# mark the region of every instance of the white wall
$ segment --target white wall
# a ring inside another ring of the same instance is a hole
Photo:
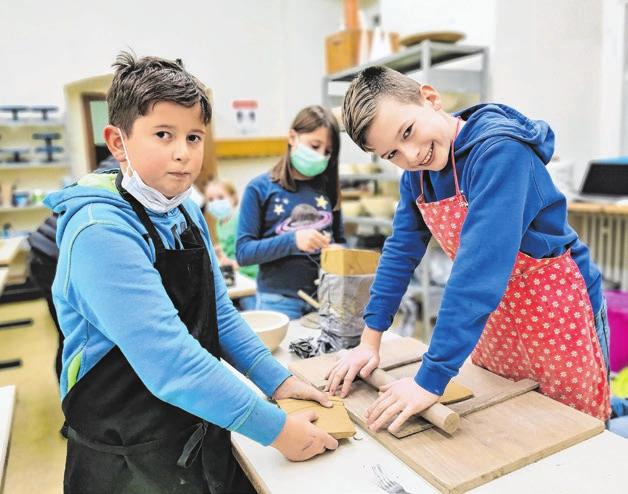
[[[260,134],[283,135],[295,113],[304,105],[320,102],[320,82],[324,69],[324,35],[338,30],[342,14],[341,0],[218,0],[194,1],[179,5],[163,0],[88,2],[22,0],[0,5],[0,60],[3,66],[0,81],[0,103],[64,104],[62,88],[65,83],[107,72],[117,52],[131,46],[137,53],[183,58],[188,68],[214,90],[217,137],[236,136],[230,105],[232,99],[246,97],[260,100]],[[621,101],[621,50],[624,37],[624,21],[619,14],[626,0],[450,0],[438,2],[423,0],[363,0],[368,17],[379,10],[385,28],[407,34],[420,31],[450,29],[466,32],[466,43],[490,46],[490,99],[510,104],[532,117],[547,119],[557,134],[557,154],[577,162],[579,171],[589,158],[619,153]]]
[[[408,35],[419,32],[438,31],[461,31],[467,36],[462,43],[492,46],[495,29],[495,5],[498,0],[450,0],[444,1],[422,0],[380,0],[380,7],[383,27],[387,30],[398,32],[402,36]]]
[[[600,148],[610,155],[628,154],[628,90],[628,0],[604,0],[602,26],[603,40],[601,66],[600,111],[599,119],[600,137]],[[622,129],[622,118],[624,123]]]
[[[511,104],[530,117],[546,120],[552,127],[556,135],[556,154],[562,158],[575,161],[576,168],[574,177],[577,183],[587,161],[604,153],[600,141],[600,97],[602,46],[602,3],[598,0],[511,0],[496,3],[496,32],[491,61],[492,95],[494,100]]]
[[[85,2],[62,0],[51,2],[25,0],[20,2],[1,2],[0,7],[0,60],[3,66],[0,81],[0,102],[4,104],[55,104],[63,107],[63,85],[68,82],[107,73],[118,51],[130,47],[139,55],[153,54],[169,58],[182,58],[188,69],[213,89],[214,93],[216,136],[236,136],[230,104],[235,98],[254,98],[260,101],[259,120],[260,134],[280,135],[286,132],[292,118],[301,107],[321,100],[320,81],[324,66],[324,36],[337,30],[341,14],[341,0],[194,0],[183,3],[160,0]]]
[[[422,31],[443,30],[458,30],[467,34],[463,43],[487,45],[490,49],[489,68],[489,100],[511,105],[531,117],[547,120],[556,133],[556,154],[576,163],[575,178],[577,182],[587,161],[591,158],[618,153],[620,127],[619,88],[621,81],[617,67],[619,62],[618,45],[623,39],[622,18],[617,16],[618,6],[626,0],[449,0],[445,2],[422,0],[381,0],[380,6],[385,27],[404,35]]]

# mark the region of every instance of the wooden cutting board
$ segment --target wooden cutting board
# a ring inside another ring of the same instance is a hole
[[[351,393],[344,401],[350,415],[367,432],[438,489],[446,493],[461,493],[550,455],[602,432],[605,426],[601,421],[561,404],[534,391],[527,391],[536,384],[529,381],[515,383],[466,362],[457,378],[458,383],[473,390],[475,397],[449,406],[462,415],[459,429],[451,436],[432,428],[399,439],[386,431],[374,433],[367,428],[363,418],[365,410],[377,397],[377,390],[362,381],[354,382]],[[313,383],[325,373],[329,364],[336,358],[332,355],[309,359],[305,374],[301,361],[289,366],[294,373]],[[387,370],[396,377],[414,376],[421,363],[414,363]],[[413,347],[420,355],[426,350],[426,346],[415,340]],[[407,347],[411,343],[406,341],[400,346]]]
[[[405,337],[401,337],[388,340],[382,343],[381,354],[381,358],[379,368],[386,371],[403,365],[420,361],[425,350],[424,345],[419,341],[413,338]],[[324,354],[317,357],[300,360],[289,365],[290,369],[297,376],[305,379],[319,389],[323,389],[327,383],[325,376],[329,369],[331,368],[338,358],[336,354]]]

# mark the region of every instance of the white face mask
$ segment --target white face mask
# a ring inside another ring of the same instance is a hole
[[[122,187],[127,191],[147,209],[157,213],[165,213],[170,210],[179,206],[183,201],[189,197],[192,191],[191,187],[185,191],[169,199],[159,191],[145,184],[136,170],[133,169],[129,155],[121,129],[119,131],[127,163],[127,168],[122,179]]]

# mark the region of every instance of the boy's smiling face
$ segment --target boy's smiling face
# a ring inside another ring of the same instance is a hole
[[[133,124],[131,134],[124,137],[132,169],[137,172],[145,183],[170,198],[187,190],[198,176],[202,168],[205,131],[200,104],[188,108],[173,102],[163,101],[156,103],[146,115],[138,117]],[[122,164],[123,172],[128,173],[125,154],[118,136],[114,138],[116,151],[115,156]]]
[[[382,96],[377,103],[375,116],[367,133],[366,144],[367,148],[376,153],[379,157],[390,161],[404,170],[415,171],[419,170],[440,171],[447,165],[451,143],[455,136],[457,120],[442,110],[440,96],[437,91],[429,86],[423,86],[421,90],[422,96],[422,104],[401,102],[390,96]]]

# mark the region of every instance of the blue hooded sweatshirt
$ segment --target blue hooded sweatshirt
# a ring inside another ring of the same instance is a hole
[[[420,386],[433,393],[441,395],[450,379],[455,376],[476,345],[489,316],[497,307],[506,289],[519,250],[537,259],[558,256],[569,249],[586,283],[594,314],[602,305],[601,274],[590,258],[589,251],[567,222],[567,206],[565,197],[555,186],[545,167],[554,151],[554,134],[546,122],[529,119],[513,109],[503,105],[488,104],[475,106],[457,114],[466,122],[455,141],[456,167],[461,190],[469,202],[468,213],[461,234],[459,247],[443,297],[430,345],[415,379]],[[420,172],[404,172],[400,182],[400,202],[393,221],[393,234],[386,240],[364,318],[367,326],[383,332],[390,326],[414,270],[423,257],[431,235],[415,203],[420,193]],[[424,176],[425,198],[427,202],[442,200],[456,194],[451,160],[440,172],[427,172]]]
[[[285,412],[258,396],[190,335],[162,284],[160,276],[154,265],[155,249],[139,219],[128,202],[122,198],[115,187],[115,174],[89,174],[75,185],[46,196],[45,204],[59,214],[57,236],[60,256],[52,292],[61,328],[65,336],[63,355],[63,370],[60,384],[62,397],[115,346],[119,348],[150,392],[160,399],[221,427],[241,433],[266,446],[275,440],[285,421]],[[230,301],[210,240],[206,224],[198,207],[189,199],[183,205],[201,232],[211,257],[215,287],[219,340],[224,359],[252,381],[269,397],[290,374],[274,358],[240,316]],[[175,249],[175,231],[179,236],[187,227],[184,215],[176,208],[164,214],[147,212],[167,248]]]

